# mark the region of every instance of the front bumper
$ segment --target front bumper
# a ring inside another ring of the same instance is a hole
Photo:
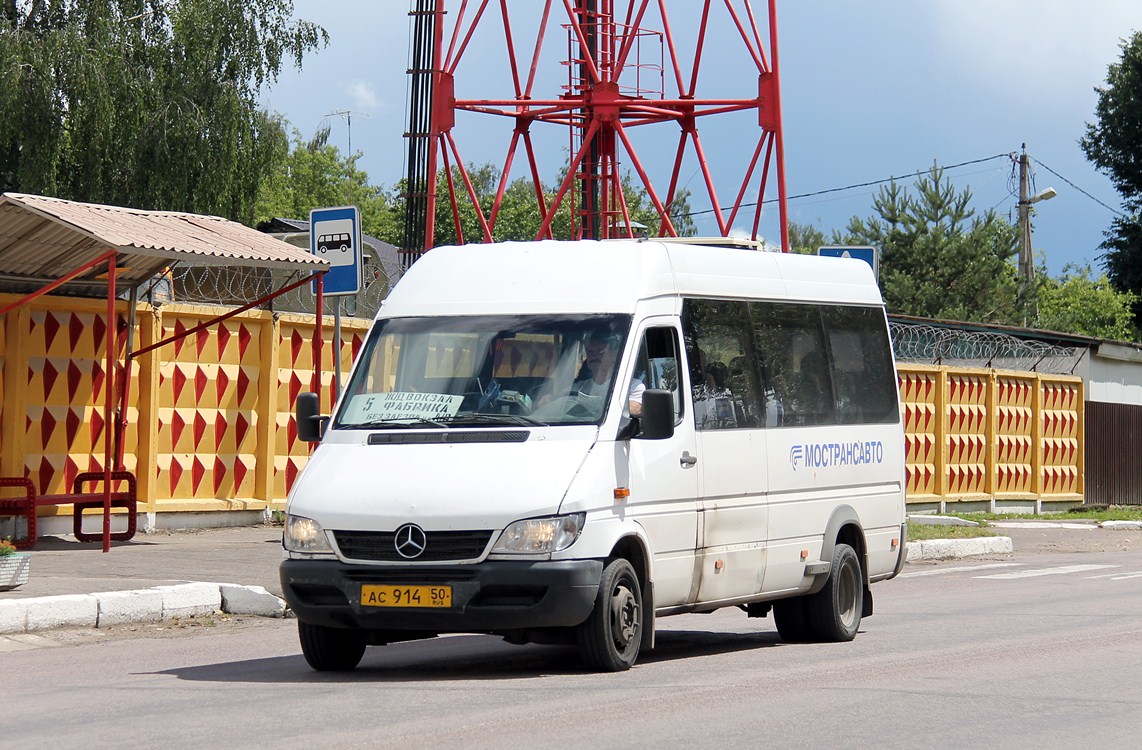
[[[312,624],[343,628],[430,633],[459,632],[501,632],[537,628],[574,626],[584,622],[593,609],[604,563],[599,560],[545,561],[488,561],[475,565],[379,566],[351,565],[332,560],[284,560],[279,567],[284,598],[299,620]],[[452,585],[452,606],[446,609],[392,608],[361,606],[361,586],[367,584],[422,585]]]

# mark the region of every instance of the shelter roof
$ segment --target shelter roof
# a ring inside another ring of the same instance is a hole
[[[239,266],[312,272],[326,269],[329,262],[256,230],[220,217],[168,211],[151,211],[107,205],[83,203],[36,195],[0,193],[0,291],[27,292],[55,280],[111,250],[117,250],[117,283],[125,287],[138,286],[174,262],[202,265]],[[100,265],[60,289],[75,294],[104,294],[107,270]]]

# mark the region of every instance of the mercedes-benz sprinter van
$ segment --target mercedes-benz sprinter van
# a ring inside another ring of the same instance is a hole
[[[905,538],[904,454],[896,375],[883,302],[870,266],[861,261],[647,240],[508,243],[435,248],[410,268],[381,307],[332,415],[320,415],[314,394],[301,394],[296,407],[299,437],[320,443],[290,492],[284,534],[283,591],[297,619],[304,656],[315,670],[352,670],[368,646],[462,631],[497,634],[513,642],[576,643],[591,669],[627,670],[653,642],[656,617],[737,606],[752,618],[772,613],[782,639],[801,641],[849,641],[873,610],[870,585],[901,570]]]

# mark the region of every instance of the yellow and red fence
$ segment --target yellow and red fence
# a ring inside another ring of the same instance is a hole
[[[944,510],[951,504],[1039,508],[1081,502],[1084,490],[1083,385],[1080,377],[1015,371],[899,364],[898,375],[905,429],[908,503],[912,507],[924,506]]]
[[[313,316],[251,311],[139,356],[130,373],[124,467],[137,475],[139,508],[148,512],[250,510],[280,507],[309,454],[309,445],[298,440],[292,409],[297,393],[311,389]],[[1080,503],[1083,495],[1083,385],[1078,377],[1020,372],[901,364],[898,369],[906,438],[907,492],[910,507],[946,509],[947,505]],[[103,420],[105,302],[47,296],[7,314],[0,321],[0,476],[30,477],[42,495],[66,492],[81,472],[102,470],[103,446],[109,432]],[[138,349],[180,331],[190,330],[219,313],[218,308],[173,304],[157,308],[139,305],[131,347]],[[350,318],[342,323],[341,367],[346,373],[366,334],[367,322]],[[322,407],[329,410],[333,363],[330,324],[326,321],[322,368]],[[126,328],[126,302],[119,302],[118,325]],[[43,513],[67,514],[67,508],[46,508]]]
[[[309,454],[309,445],[298,440],[291,407],[298,392],[311,389],[313,316],[250,311],[140,356],[131,367],[123,467],[137,475],[140,511],[262,510],[283,500]],[[0,476],[28,476],[44,495],[63,492],[80,472],[101,471],[107,430],[103,417],[105,302],[53,297],[41,299],[6,314],[0,324]],[[172,304],[156,309],[140,304],[131,346],[136,350],[178,332],[189,330],[218,314],[218,308]],[[341,366],[346,372],[368,329],[366,322],[351,319],[342,322]],[[323,406],[328,410],[333,366],[330,324],[326,320],[322,360]],[[125,329],[128,303],[120,302],[117,323]]]

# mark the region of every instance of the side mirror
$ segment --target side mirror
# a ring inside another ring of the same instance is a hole
[[[303,392],[298,394],[295,406],[295,413],[298,435],[299,439],[306,442],[320,442],[323,436],[325,424],[329,416],[319,414],[319,399],[318,394],[311,392]]]
[[[639,437],[652,440],[668,439],[674,435],[674,397],[672,391],[661,389],[646,389],[643,394]]]

